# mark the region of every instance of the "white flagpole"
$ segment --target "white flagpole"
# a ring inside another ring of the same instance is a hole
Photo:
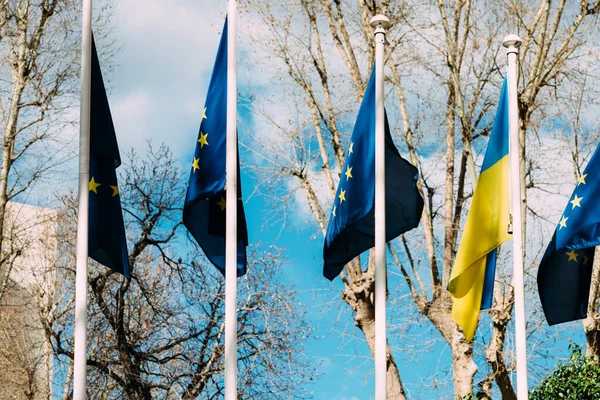
[[[88,189],[89,173],[90,127],[91,91],[91,54],[92,50],[91,41],[91,22],[92,0],[83,0],[82,27],[81,78],[80,123],[79,168],[78,199],[77,257],[76,266],[76,294],[74,344],[74,400],[84,400],[86,396],[86,358],[87,336],[87,278],[89,193]]]
[[[517,384],[517,399],[526,400],[528,396],[526,345],[526,335],[523,260],[523,246],[521,196],[519,124],[517,90],[518,74],[517,66],[518,50],[523,40],[517,35],[507,35],[503,41],[503,46],[507,48],[508,66],[509,127],[510,149],[511,206],[513,219],[513,253],[514,269],[513,278],[515,298],[516,356]]]
[[[237,89],[236,60],[236,42],[237,4],[236,0],[228,0],[228,37],[227,90],[227,134],[226,147],[227,151],[226,162],[226,267],[225,310],[225,400],[233,400],[237,399],[237,311],[236,307],[237,285],[237,185],[238,181],[237,172]]]
[[[385,400],[387,395],[386,381],[387,375],[387,366],[386,309],[386,243],[385,178],[385,142],[384,119],[384,50],[386,29],[390,26],[389,19],[382,15],[377,15],[371,19],[370,24],[375,30],[376,52],[376,96],[375,153],[375,292],[375,379],[376,383],[375,400]]]

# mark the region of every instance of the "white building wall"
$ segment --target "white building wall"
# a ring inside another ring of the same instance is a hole
[[[46,340],[42,323],[43,313],[48,310],[46,302],[55,298],[55,263],[57,256],[57,211],[18,203],[9,203],[4,232],[4,241],[1,255],[7,259],[4,266],[9,272],[8,284],[0,306],[0,399],[20,400],[22,399],[47,400],[51,398],[52,383],[52,349]]]

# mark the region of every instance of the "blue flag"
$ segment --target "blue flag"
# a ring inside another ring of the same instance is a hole
[[[225,190],[226,178],[226,132],[227,100],[227,19],[224,26],[210,83],[194,154],[183,212],[183,221],[188,230],[202,248],[208,259],[224,274],[225,268],[226,194]],[[246,222],[242,200],[239,167],[238,163],[238,210],[237,276],[245,275],[247,262],[246,255],[246,247],[248,242]]]
[[[88,250],[89,256],[96,261],[130,278],[127,245],[123,218],[117,180],[116,169],[121,163],[114,126],[104,85],[95,44],[92,38],[91,97],[90,130],[89,201],[89,222]]]
[[[584,172],[579,179],[571,197],[562,215],[540,264],[537,277],[538,289],[542,306],[549,325],[585,318],[587,313],[589,295],[595,246],[600,244],[600,180],[596,175],[600,170],[600,155],[597,148]]]
[[[360,108],[330,216],[323,250],[324,264],[323,275],[332,281],[342,270],[345,264],[366,250],[374,246],[375,149],[375,68],[373,71]],[[423,200],[416,186],[418,175],[417,169],[401,157],[392,140],[388,122],[385,115],[386,221],[386,242],[415,227],[419,224],[423,206]]]

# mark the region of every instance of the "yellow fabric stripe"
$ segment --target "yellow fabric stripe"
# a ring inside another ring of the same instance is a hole
[[[452,318],[462,329],[465,336],[466,340],[471,340],[475,333],[477,326],[483,289],[485,272],[486,257],[482,257],[465,270],[460,276],[455,279],[456,292],[451,292],[451,296],[453,301]]]
[[[471,340],[476,330],[480,307],[485,273],[486,255],[511,237],[507,231],[509,219],[509,156],[507,155],[481,174],[472,201],[448,286],[453,302],[452,318],[461,327],[467,340]]]

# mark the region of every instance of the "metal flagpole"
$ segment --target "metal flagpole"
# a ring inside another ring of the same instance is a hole
[[[81,76],[80,125],[79,166],[78,206],[77,250],[76,273],[76,294],[74,344],[74,400],[84,400],[86,396],[86,364],[87,330],[87,273],[88,251],[88,235],[89,193],[88,189],[89,173],[90,127],[91,91],[91,22],[92,0],[83,0],[82,31]]]
[[[226,162],[226,259],[225,316],[225,400],[233,400],[237,399],[237,311],[236,307],[237,283],[237,186],[238,182],[237,155],[237,102],[236,47],[236,36],[237,4],[236,0],[229,0],[228,7],[227,99],[227,132],[226,147],[227,151]]]
[[[503,41],[503,46],[507,48],[508,66],[509,127],[510,145],[510,160],[511,204],[513,223],[513,253],[514,269],[513,278],[515,298],[516,356],[517,384],[517,399],[526,400],[528,396],[526,345],[525,304],[524,295],[523,252],[523,238],[522,225],[520,159],[519,126],[517,89],[518,76],[517,65],[518,49],[523,41],[518,35],[507,35]]]
[[[387,366],[386,311],[386,247],[385,176],[385,142],[384,119],[384,50],[386,29],[390,26],[389,19],[382,15],[377,15],[371,19],[370,24],[375,30],[376,52],[376,96],[375,151],[375,290],[375,377],[376,383],[375,400],[385,400],[387,391],[386,384]]]

